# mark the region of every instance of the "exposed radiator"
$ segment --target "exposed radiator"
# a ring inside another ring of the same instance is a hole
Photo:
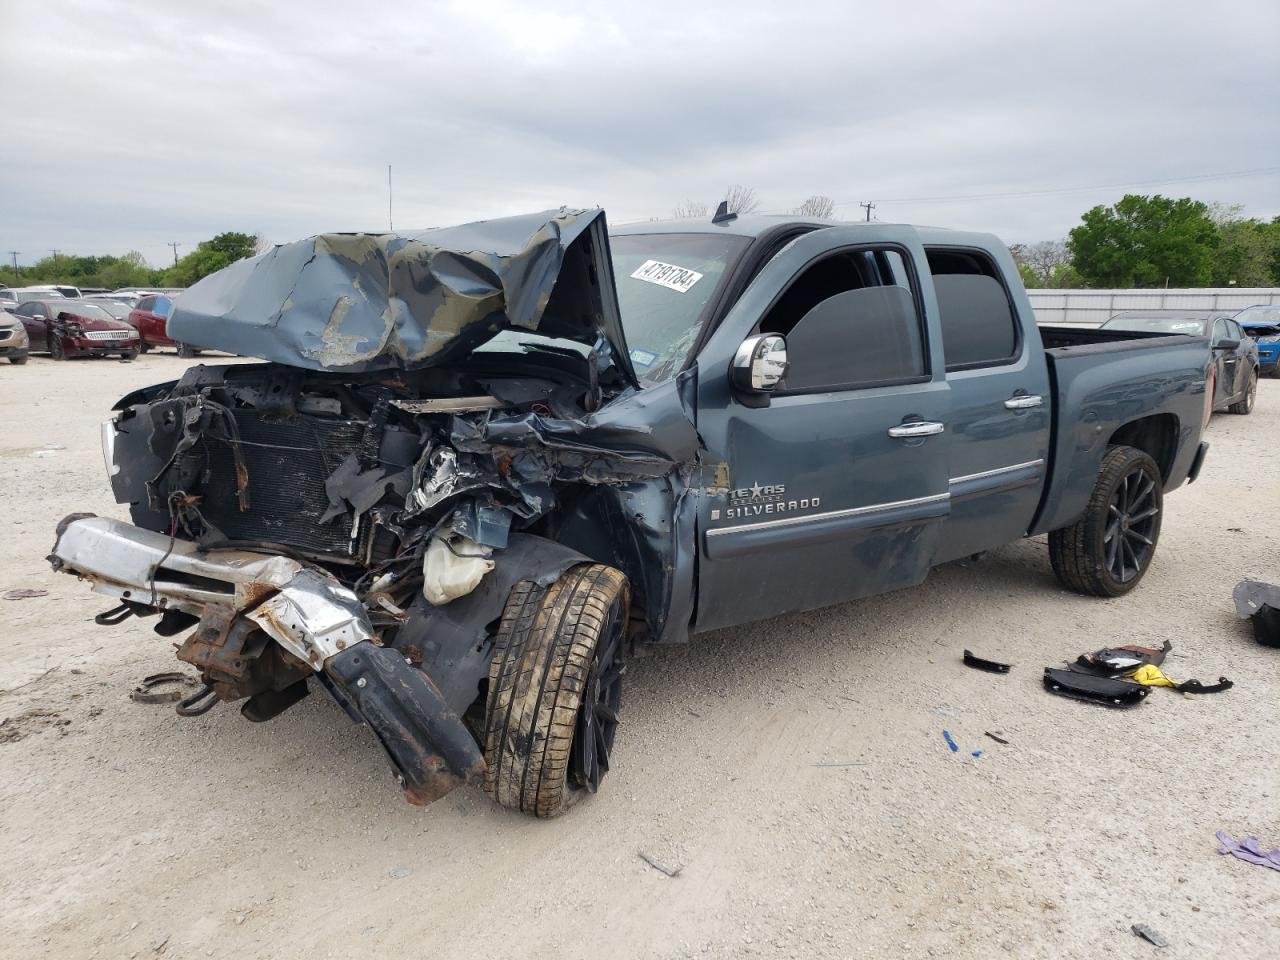
[[[356,451],[366,428],[364,422],[306,417],[287,423],[263,422],[252,410],[235,410],[248,477],[248,511],[240,511],[233,452],[228,442],[205,436],[184,455],[202,474],[200,512],[230,539],[260,541],[283,544],[307,553],[355,557],[359,545],[351,539],[353,516],[345,513],[322,525],[319,520],[330,507],[324,481],[348,455]]]

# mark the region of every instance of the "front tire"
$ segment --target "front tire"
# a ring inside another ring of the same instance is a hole
[[[28,353],[23,353],[21,354],[16,354],[9,357],[10,362],[15,365],[22,365],[28,362]]]
[[[1255,403],[1258,381],[1258,372],[1255,370],[1250,372],[1244,396],[1237,402],[1229,406],[1228,411],[1233,414],[1244,415],[1251,413]]]
[[[1163,480],[1158,466],[1148,454],[1130,446],[1113,446],[1104,456],[1098,478],[1084,514],[1073,526],[1049,532],[1050,561],[1058,580],[1067,588],[1082,594],[1105,597],[1121,596],[1136,587],[1149,568],[1158,542],[1162,517]]]
[[[60,336],[53,335],[49,339],[49,351],[51,359],[58,361],[65,361],[67,358]]]
[[[609,766],[624,668],[622,660],[630,596],[627,580],[619,570],[599,564],[582,564],[567,571],[546,589],[524,580],[513,589],[499,626],[490,673],[484,732],[486,769],[485,789],[500,805],[542,818],[559,815],[585,791],[594,793]]]

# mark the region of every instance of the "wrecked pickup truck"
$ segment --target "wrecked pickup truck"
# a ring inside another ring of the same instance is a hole
[[[625,658],[654,643],[922,583],[933,566],[1047,531],[1053,570],[1072,590],[1116,597],[1140,582],[1156,552],[1165,492],[1196,477],[1207,448],[1198,438],[1209,408],[1203,339],[1037,327],[1008,250],[992,236],[899,226],[748,217],[635,225],[609,233],[598,210],[552,212],[405,235],[333,234],[285,245],[206,278],[185,293],[170,322],[180,341],[268,361],[189,368],[180,379],[123,397],[102,433],[109,482],[134,522],[77,514],[60,522],[51,563],[119,602],[99,622],[147,616],[206,683],[178,709],[187,715],[236,699],[249,721],[268,721],[318,687],[378,737],[410,802],[428,803],[463,782],[480,785],[502,805],[547,817],[599,786],[613,759]]]

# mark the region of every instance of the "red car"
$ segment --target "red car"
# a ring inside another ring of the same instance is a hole
[[[185,344],[177,343],[167,336],[167,321],[173,310],[173,297],[161,294],[154,294],[143,297],[129,313],[128,322],[137,329],[142,339],[142,352],[158,347],[175,347],[180,357],[194,357],[198,350]]]
[[[115,319],[100,306],[77,299],[28,300],[12,312],[21,319],[30,341],[30,353],[48,352],[53,360],[63,360],[74,357],[117,354],[125,359],[134,359],[140,351],[141,341],[137,330],[128,323]]]

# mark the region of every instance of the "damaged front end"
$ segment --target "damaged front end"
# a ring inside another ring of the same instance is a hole
[[[191,367],[180,380],[126,396],[103,428],[104,455],[117,503],[128,504],[134,523],[78,514],[63,520],[50,561],[121,604],[98,622],[156,616],[155,631],[166,638],[186,633],[177,655],[200,670],[208,702],[243,700],[242,713],[254,722],[273,718],[319,685],[378,736],[411,802],[428,803],[461,783],[482,783],[485,765],[477,740],[497,621],[516,582],[548,584],[577,563],[604,562],[624,571],[634,586],[632,641],[683,640],[692,608],[693,514],[699,452],[688,377],[640,390],[624,358],[601,215],[560,215],[530,232],[529,217],[457,229],[467,241],[489,240],[487,254],[388,238],[314,238],[308,257],[284,247],[207,279],[186,294],[184,342],[265,356],[280,362]]]

